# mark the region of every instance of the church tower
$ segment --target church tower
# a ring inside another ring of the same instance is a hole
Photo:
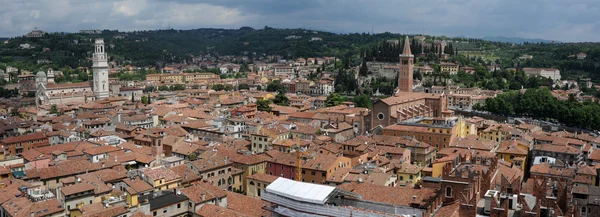
[[[404,47],[403,52],[400,56],[400,63],[398,79],[398,86],[399,92],[413,92],[413,77],[414,59],[414,55],[412,55],[410,47],[410,42],[408,36],[405,37]]]
[[[108,67],[107,56],[105,52],[104,40],[100,38],[95,40],[95,51],[93,55],[93,67],[92,65],[93,73],[93,91],[96,99],[103,99],[109,97],[109,88],[108,71]]]

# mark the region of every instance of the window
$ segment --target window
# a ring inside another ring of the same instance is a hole
[[[311,171],[311,175],[315,176],[314,175],[316,174],[315,171]]]
[[[163,209],[163,214],[167,213],[167,209],[165,209],[167,208]]]
[[[385,117],[385,115],[384,114],[380,112],[380,114],[379,112],[377,116],[379,120],[383,120]]]
[[[177,204],[177,209],[180,209],[181,207],[181,203]]]
[[[445,196],[448,197],[452,197],[452,188],[451,187],[447,187],[446,189]]]
[[[413,175],[410,175],[409,178],[410,179],[412,180],[413,179]]]
[[[153,214],[153,216],[157,216],[157,211],[154,211]]]
[[[326,177],[326,172],[322,172],[322,177]]]
[[[91,201],[90,199],[89,204],[92,204],[92,200]]]

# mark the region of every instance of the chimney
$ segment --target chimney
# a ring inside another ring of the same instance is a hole
[[[206,200],[205,199],[205,194],[203,193],[202,192],[201,197],[202,201]]]
[[[415,195],[414,194],[412,198],[413,200],[412,201],[413,203],[416,202],[417,196]]]
[[[33,217],[34,217],[35,213],[34,215],[34,212],[30,212],[30,216]]]

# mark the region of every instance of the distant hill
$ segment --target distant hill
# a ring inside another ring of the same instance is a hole
[[[489,41],[503,42],[519,44],[522,44],[526,42],[533,43],[550,43],[554,42],[552,40],[540,39],[534,39],[515,37],[495,36],[486,36],[481,38],[481,39]]]

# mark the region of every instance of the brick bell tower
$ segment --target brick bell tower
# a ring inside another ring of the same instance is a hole
[[[400,56],[400,63],[398,79],[398,88],[399,92],[413,92],[413,79],[414,59],[414,55],[412,55],[410,47],[410,42],[408,36],[406,36],[405,39],[403,52]]]

